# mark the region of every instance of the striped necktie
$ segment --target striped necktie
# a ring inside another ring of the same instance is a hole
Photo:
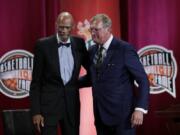
[[[94,59],[94,63],[96,68],[100,68],[101,64],[102,66],[103,60],[103,52],[104,48],[101,46],[96,53]]]

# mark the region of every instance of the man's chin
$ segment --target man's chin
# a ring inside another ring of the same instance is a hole
[[[99,41],[95,40],[93,40],[94,43],[99,44]]]
[[[61,40],[64,42],[66,42],[67,41],[69,37],[65,36],[67,37],[61,36]]]

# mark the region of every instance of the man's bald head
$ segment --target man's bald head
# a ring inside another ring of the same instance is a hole
[[[58,34],[60,39],[65,42],[67,41],[70,35],[71,31],[73,27],[74,22],[73,19],[72,15],[68,12],[63,12],[59,14],[56,21],[56,30]]]
[[[72,15],[68,12],[63,12],[59,14],[57,18],[56,23],[60,23],[59,22],[64,20],[67,19],[71,20],[72,26],[73,26],[74,21]]]

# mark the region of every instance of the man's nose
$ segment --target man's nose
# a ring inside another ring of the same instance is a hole
[[[96,31],[91,31],[91,35],[93,36],[97,35]]]
[[[66,26],[65,28],[64,26],[62,29],[63,32],[66,32],[67,30]]]

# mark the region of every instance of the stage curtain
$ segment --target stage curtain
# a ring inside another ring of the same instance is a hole
[[[171,0],[173,1],[165,0],[120,0],[121,6],[120,5],[121,21],[121,30],[122,38],[133,44],[137,50],[148,45],[156,45],[164,47],[172,51],[175,58],[177,62],[177,68],[180,62],[180,45],[179,47],[180,41],[179,37],[180,33],[180,25],[179,27],[180,19],[180,7],[179,9],[180,1],[178,0]],[[167,108],[171,105],[176,104],[180,102],[180,91],[179,93],[180,87],[180,77],[177,71],[177,76],[175,81],[176,89],[176,96],[175,98],[166,92],[161,93],[157,94],[150,94],[150,102],[148,114],[145,117],[144,124],[138,130],[138,135],[152,135],[169,134],[166,124],[167,124],[167,119],[157,116],[156,111]]]
[[[0,57],[9,51],[16,49],[23,49],[29,51],[33,53],[35,42],[38,38],[54,33],[54,22],[59,12],[59,8],[60,4],[59,0],[5,0],[1,0],[0,3],[0,32]],[[6,96],[1,93],[0,94],[0,112],[2,112],[2,110],[9,109],[16,109],[29,108],[29,100],[27,96],[27,98],[19,99],[13,99]],[[1,114],[0,117],[0,134],[3,135],[2,116]]]
[[[83,24],[86,19],[88,20],[94,15],[98,13],[105,13],[109,15],[112,19],[113,23],[113,27],[112,29],[113,33],[116,37],[120,37],[120,31],[119,4],[118,0],[105,1],[95,0],[94,1],[90,0],[25,0],[16,0],[12,1],[6,0],[1,0],[0,9],[0,31],[1,29],[0,38],[0,56],[2,56],[9,51],[16,49],[23,49],[29,51],[33,53],[34,48],[36,40],[41,37],[48,36],[54,33],[55,28],[54,26],[55,20],[60,11],[66,11],[71,12],[75,19],[76,24],[75,28],[73,32],[75,35],[84,36],[79,34],[77,26],[81,21]],[[95,135],[96,133],[93,123],[92,97],[91,89],[87,89],[85,90],[80,90],[81,102],[81,119],[80,134],[82,135],[86,134],[87,135]],[[0,111],[7,109],[18,109],[29,108],[29,98],[17,99],[13,99],[6,96],[0,93]],[[0,134],[3,134],[2,117],[0,114]],[[84,71],[82,69],[81,74],[84,74]]]

